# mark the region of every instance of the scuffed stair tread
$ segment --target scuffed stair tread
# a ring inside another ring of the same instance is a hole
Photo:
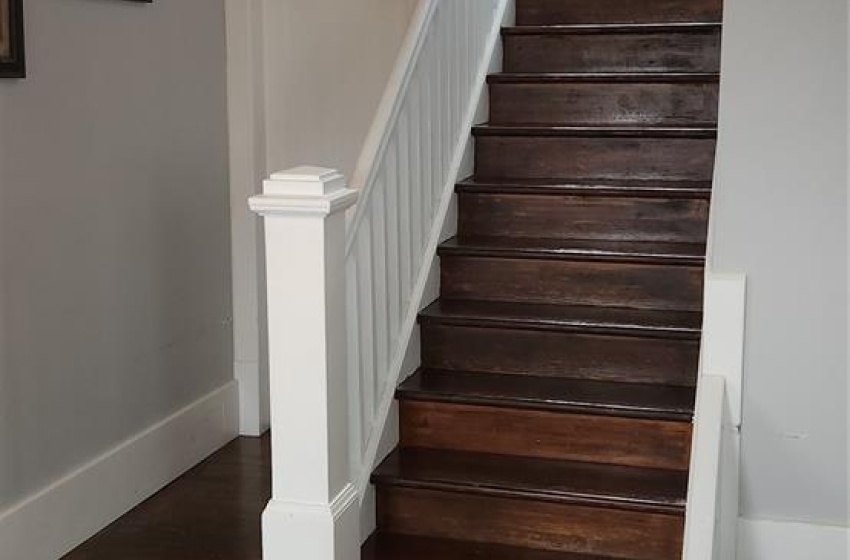
[[[502,35],[550,35],[573,34],[651,33],[694,33],[717,32],[721,30],[722,24],[718,22],[681,22],[679,23],[611,23],[593,24],[589,23],[581,24],[529,25],[503,27]]]
[[[610,558],[573,553],[555,552],[491,544],[411,536],[375,533],[371,536],[363,546],[361,560],[615,560]]]
[[[626,383],[524,375],[512,375],[426,369],[422,368],[400,386],[397,394],[400,399],[548,410],[578,413],[684,421],[692,421],[695,398],[695,389],[687,387]]]
[[[506,258],[529,258],[587,260],[668,264],[703,265],[705,261],[705,244],[697,243],[642,241],[620,241],[565,239],[534,239],[499,237],[465,237],[452,239],[440,245],[440,255],[472,256]]]
[[[554,126],[517,124],[513,125],[495,125],[487,124],[473,127],[473,135],[478,137],[487,136],[516,137],[580,137],[623,138],[716,138],[717,130],[716,125],[696,126],[677,126],[655,125],[624,126],[591,124],[561,125]]]
[[[415,448],[395,450],[373,473],[372,480],[374,484],[500,496],[661,513],[684,514],[688,475],[684,472],[567,461]]]
[[[653,197],[683,197],[710,198],[712,185],[709,181],[651,180],[595,179],[581,179],[561,178],[545,180],[519,179],[494,179],[478,180],[474,177],[470,177],[458,184],[456,190],[461,193],[541,194],[562,195],[583,195]]]
[[[473,326],[590,332],[699,339],[702,317],[700,312],[656,310],[595,306],[513,303],[438,299],[419,314],[420,323],[432,323]]]
[[[719,83],[719,73],[679,72],[585,72],[561,73],[505,73],[491,74],[487,79],[490,84],[527,84],[603,82],[656,83],[678,82],[695,83]]]

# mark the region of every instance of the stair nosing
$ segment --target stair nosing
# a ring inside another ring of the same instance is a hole
[[[459,193],[480,194],[502,194],[562,196],[566,195],[635,198],[669,198],[710,199],[712,194],[711,181],[702,181],[708,186],[700,188],[665,187],[633,186],[618,186],[611,184],[606,184],[604,179],[582,184],[565,179],[560,183],[524,183],[519,179],[512,183],[476,180],[473,176],[457,183],[455,191]]]
[[[438,256],[445,256],[514,259],[549,260],[580,262],[602,262],[657,265],[666,266],[700,267],[706,264],[706,255],[681,255],[642,253],[633,253],[586,249],[550,249],[539,247],[505,248],[477,246],[471,241],[454,238],[440,245],[438,249]]]
[[[526,554],[532,554],[534,559],[541,560],[619,560],[613,557],[569,552],[560,552],[543,549],[532,549],[517,545],[504,545],[497,543],[468,541],[457,538],[450,538],[403,534],[384,531],[379,528],[369,538],[363,546],[364,551],[371,547],[377,553],[381,544],[387,541],[401,543],[415,547],[432,545],[433,546],[455,546],[467,551],[483,548],[489,551],[511,552],[509,556],[502,554],[500,558],[518,558],[515,554],[520,553],[522,558],[527,558]],[[391,558],[380,556],[367,556],[363,560],[391,560]],[[463,555],[462,560],[469,560],[471,556]],[[453,554],[452,558],[456,560],[462,558]],[[393,556],[392,559],[399,560],[399,556]],[[445,553],[445,549],[439,552]],[[434,558],[433,554],[430,558]]]
[[[682,339],[680,340],[701,340],[701,328],[643,325],[624,323],[608,323],[565,319],[561,320],[543,319],[530,319],[515,317],[497,317],[480,315],[474,316],[457,314],[453,316],[439,316],[428,312],[431,305],[419,312],[417,320],[419,324],[437,324],[453,326],[488,328],[502,328],[512,330],[527,330],[587,334],[597,334],[643,338]]]
[[[522,500],[527,500],[574,505],[580,505],[612,509],[681,515],[685,515],[685,506],[660,504],[655,502],[588,496],[556,493],[552,492],[522,490],[498,487],[494,485],[481,485],[458,483],[443,481],[415,481],[379,475],[374,475],[372,479],[373,483],[398,487],[465,494],[472,494]]]
[[[396,398],[400,400],[481,406],[566,413],[571,414],[677,422],[693,422],[694,410],[677,410],[656,408],[652,409],[626,405],[572,402],[557,402],[529,397],[516,397],[477,395],[464,395],[406,388],[403,382],[396,390]],[[417,375],[424,375],[429,371],[436,371],[459,375],[510,375],[508,374],[497,374],[477,373],[420,367],[411,379]],[[694,389],[691,387],[680,387],[684,389]],[[597,380],[577,380],[598,382]],[[620,385],[629,385],[627,382]]]
[[[398,474],[383,474],[377,469],[369,478],[373,484],[387,486],[486,496],[522,500],[529,500],[570,505],[581,505],[601,508],[658,513],[679,516],[685,515],[686,503],[671,503],[648,499],[610,496],[580,492],[550,491],[543,489],[527,489],[511,488],[505,484],[485,483],[477,483],[473,481],[457,481],[416,479]],[[403,449],[398,449],[393,453],[403,453]]]
[[[703,22],[636,23],[610,23],[594,24],[590,23],[574,24],[528,25],[504,26],[501,31],[503,36],[565,35],[620,34],[644,34],[689,33],[693,34],[702,33],[714,33],[722,30],[723,24],[719,21],[707,21]]]
[[[517,72],[506,72],[491,74],[487,77],[488,84],[501,84],[505,85],[518,84],[552,84],[620,82],[633,83],[700,83],[715,84],[719,83],[720,77],[719,72],[668,72]]]
[[[472,132],[473,137],[581,137],[604,138],[673,138],[696,139],[715,139],[717,135],[717,126],[657,126],[577,125],[535,126],[486,124],[474,126]]]

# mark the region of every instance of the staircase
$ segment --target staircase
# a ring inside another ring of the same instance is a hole
[[[504,73],[490,76],[490,122],[475,128],[476,175],[456,186],[459,202],[458,236],[441,246],[441,297],[421,313],[422,368],[399,387],[401,445],[372,474],[377,489],[378,531],[363,547],[363,560],[590,560],[594,559],[671,560],[681,558],[700,335],[704,261],[716,135],[721,19],[721,0],[517,0],[517,26],[504,29]]]

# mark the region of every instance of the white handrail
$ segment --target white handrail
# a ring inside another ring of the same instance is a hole
[[[412,25],[355,172],[352,185],[362,193],[348,231],[346,249],[350,407],[352,411],[351,452],[361,497],[365,495],[369,473],[376,459],[382,432],[386,423],[436,251],[492,57],[498,42],[502,22],[510,0],[422,0],[418,5]]]

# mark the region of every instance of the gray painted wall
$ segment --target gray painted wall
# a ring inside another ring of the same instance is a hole
[[[224,28],[223,0],[164,0],[150,4],[97,0],[26,0],[26,18],[29,76],[25,81],[0,80],[0,511],[232,378]]]
[[[304,164],[315,164],[340,169],[350,180],[397,58],[417,0],[264,0],[267,165],[270,172]]]
[[[712,266],[717,272],[740,271],[749,274],[749,292],[744,387],[742,505],[744,517],[848,525],[847,254],[847,1],[801,2],[797,0],[731,0],[726,3],[721,120],[721,142],[713,220]]]

